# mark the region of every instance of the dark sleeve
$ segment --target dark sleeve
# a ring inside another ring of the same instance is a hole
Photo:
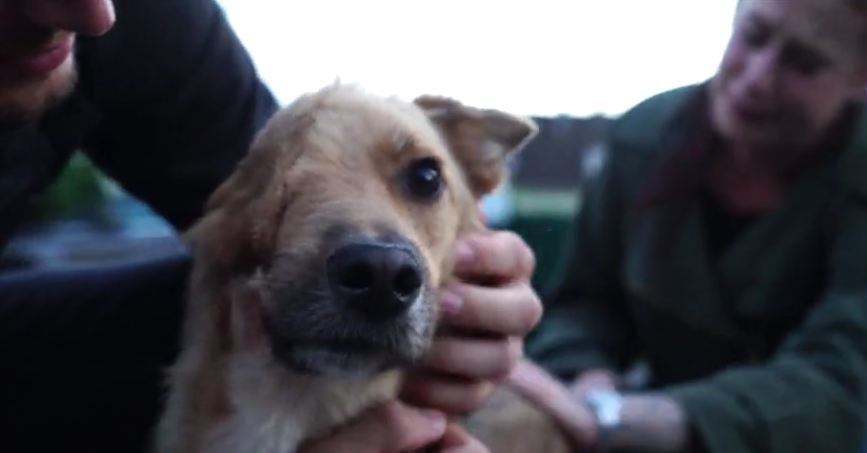
[[[851,199],[842,206],[832,229],[827,234],[830,243],[829,266],[831,278],[827,291],[808,314],[800,328],[791,334],[768,363],[725,370],[707,379],[667,389],[668,393],[682,404],[694,426],[711,452],[751,452],[762,453],[857,452],[862,447],[867,421],[867,273],[867,207],[862,200]]]
[[[622,155],[616,141],[609,141],[608,157],[602,170],[590,183],[581,201],[575,221],[574,244],[563,285],[552,300],[546,304],[544,316],[527,346],[528,355],[555,374],[565,379],[570,379],[586,369],[599,367],[620,370],[632,355],[631,350],[634,345],[633,330],[625,310],[621,275],[622,239],[624,195],[621,177]]]
[[[79,55],[82,88],[101,114],[99,129],[85,145],[85,150],[97,164],[127,190],[147,203],[178,228],[184,228],[199,216],[207,197],[229,174],[246,151],[255,133],[277,108],[271,94],[259,79],[249,56],[228,24],[223,13],[213,0],[117,0],[117,25],[105,36],[80,42]]]

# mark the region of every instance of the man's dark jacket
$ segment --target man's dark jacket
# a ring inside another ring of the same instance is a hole
[[[81,150],[127,190],[144,201],[179,228],[187,227],[200,213],[207,196],[232,171],[258,129],[276,108],[274,98],[258,79],[250,58],[228,25],[222,12],[212,0],[115,0],[117,22],[106,35],[94,38],[79,37],[76,49],[79,77],[75,93],[34,125],[0,127],[0,244],[5,244],[16,225],[27,217],[31,200],[56,178],[74,151]]]

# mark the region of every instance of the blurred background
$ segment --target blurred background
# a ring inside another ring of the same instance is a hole
[[[411,99],[423,93],[448,95],[472,105],[489,106],[528,115],[557,116],[617,115],[648,96],[670,88],[700,81],[713,73],[726,43],[736,0],[469,0],[411,1],[389,0],[344,1],[322,0],[312,2],[257,0],[219,0],[235,29],[251,53],[264,80],[283,103],[337,79],[359,83],[373,92]]]
[[[320,0],[315,2],[256,0],[219,0],[230,22],[251,54],[259,73],[283,105],[300,95],[336,81],[356,83],[377,94],[393,95],[409,100],[423,93],[446,95],[476,106],[489,107],[534,117],[542,128],[539,136],[512,164],[512,180],[483,202],[492,226],[514,229],[524,236],[536,251],[539,265],[535,283],[543,295],[555,285],[568,248],[570,221],[580,204],[581,182],[599,168],[606,154],[602,142],[610,122],[631,106],[656,93],[679,86],[701,82],[714,72],[727,40],[736,0],[642,0],[426,1],[370,0],[362,2]],[[39,216],[0,257],[0,266],[7,273],[44,267],[100,265],[113,260],[143,259],[177,251],[180,247],[171,228],[79,156],[72,161],[61,179],[38,200]]]

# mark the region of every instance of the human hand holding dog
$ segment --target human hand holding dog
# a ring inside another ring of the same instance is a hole
[[[507,379],[507,385],[556,422],[576,449],[594,449],[600,432],[595,418],[581,401],[581,397],[589,390],[615,388],[618,380],[616,376],[604,370],[591,370],[583,374],[570,386],[565,385],[539,367],[526,360],[522,360]],[[683,409],[676,401],[662,394],[651,393],[631,393],[624,396],[620,413],[622,420],[618,428],[608,433],[606,443],[608,447],[616,450],[620,449],[665,452],[682,451],[694,447],[687,418]]]
[[[522,339],[539,321],[542,311],[541,302],[529,283],[536,263],[532,251],[518,235],[504,231],[487,231],[466,235],[456,245],[455,280],[442,293],[440,300],[441,316],[440,330],[423,365],[408,375],[401,395],[404,400],[419,406],[436,408],[450,414],[465,414],[479,407],[492,392],[498,381],[508,376],[522,354]]]
[[[353,421],[327,437],[307,444],[300,449],[298,453],[399,453],[421,451],[429,451],[430,445],[436,445],[437,453],[487,453],[488,450],[456,424],[448,423],[444,414],[435,410],[414,408],[397,401],[389,401],[370,409]]]

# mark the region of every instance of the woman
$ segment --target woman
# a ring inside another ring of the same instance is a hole
[[[563,399],[526,363],[511,376],[515,385],[561,421],[578,445],[655,451],[770,452],[856,451],[861,444],[867,420],[867,121],[862,102],[867,73],[867,13],[863,0],[740,0],[732,35],[718,72],[708,84],[673,91],[648,100],[625,115],[612,130],[608,164],[585,199],[578,221],[572,269],[559,298],[551,304],[528,352],[561,379],[576,378],[577,399]],[[651,374],[643,391],[622,394],[620,375],[639,359]]]

